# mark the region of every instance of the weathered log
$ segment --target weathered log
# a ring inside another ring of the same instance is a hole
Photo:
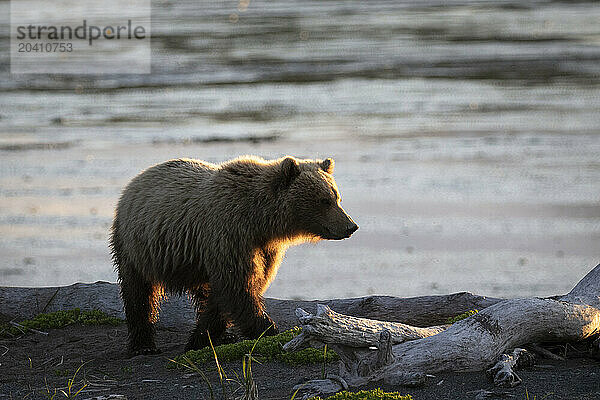
[[[381,321],[360,320],[360,324],[344,322],[354,318],[336,315],[336,326],[331,326],[332,321],[328,321],[328,330],[314,329],[313,321],[320,327],[322,320],[316,317],[303,315],[303,330],[310,333],[305,339],[327,343],[340,354],[340,375],[353,387],[372,381],[384,381],[397,384],[409,382],[418,376],[446,371],[484,370],[494,363],[504,352],[531,342],[577,341],[596,336],[600,331],[600,264],[586,275],[569,294],[553,299],[526,298],[501,301],[435,335],[394,345],[392,349],[393,363],[378,368],[376,353],[365,347],[373,344],[373,332],[384,326]],[[334,331],[339,330],[336,334],[320,333]],[[371,336],[366,341],[363,336]]]
[[[379,343],[381,331],[389,332],[391,343],[396,344],[410,340],[414,340],[434,335],[448,328],[450,325],[435,326],[427,328],[416,327],[396,322],[378,321],[370,319],[360,318],[343,315],[335,312],[328,306],[317,304],[317,314],[312,315],[300,308],[296,310],[296,314],[303,327],[303,332],[284,346],[284,350],[289,351],[297,350],[307,346],[310,342],[312,337],[320,338],[325,337],[332,343],[354,347],[365,347],[374,346]]]
[[[312,301],[300,306],[306,310],[313,309],[317,303],[326,305],[337,312],[348,315],[385,321],[400,322],[417,327],[426,327],[445,324],[447,319],[469,310],[477,309],[481,310],[502,301],[503,299],[475,295],[469,292],[461,292],[448,295],[424,296],[409,298],[404,298],[388,296],[373,296],[349,299],[337,299],[326,301]]]
[[[281,329],[289,329],[298,323],[293,310],[300,307],[309,311],[314,310],[317,304],[322,303],[343,314],[389,321],[398,321],[415,326],[428,326],[442,324],[450,317],[471,309],[482,309],[497,303],[500,299],[478,296],[465,292],[441,296],[426,296],[410,298],[400,298],[388,296],[373,296],[358,298],[317,301],[266,299],[265,304],[269,314]],[[0,321],[4,321],[29,319],[40,313],[77,308],[84,310],[98,309],[114,317],[124,318],[123,307],[119,294],[118,284],[105,282],[95,283],[77,283],[69,286],[36,288],[0,287]],[[195,313],[187,296],[174,295],[166,297],[161,304],[160,318],[158,322],[159,327],[188,330],[195,324]]]

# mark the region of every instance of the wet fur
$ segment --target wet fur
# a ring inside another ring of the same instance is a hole
[[[270,335],[276,332],[275,325],[264,309],[262,296],[275,276],[287,247],[300,241],[323,238],[340,238],[351,220],[339,206],[339,194],[332,176],[333,160],[300,160],[290,157],[269,161],[254,157],[243,157],[218,165],[190,159],[171,160],[152,167],[136,176],[125,189],[118,203],[110,241],[114,263],[117,271],[129,329],[129,351],[134,354],[155,352],[153,323],[158,319],[159,302],[163,292],[190,293],[197,311],[197,323],[187,345],[189,349],[205,347],[208,343],[207,331],[217,343],[230,320],[236,323],[245,336],[256,337],[266,330]],[[328,198],[337,205],[324,207]]]

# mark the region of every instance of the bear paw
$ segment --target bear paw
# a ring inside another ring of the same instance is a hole
[[[128,354],[129,358],[130,358],[143,355],[151,355],[160,354],[161,352],[162,351],[155,347],[144,347],[142,348],[132,349],[128,351]]]
[[[258,328],[255,328],[254,333],[250,336],[255,339],[261,336],[272,336],[276,335],[280,332],[279,331],[276,325],[272,320],[268,319],[267,321],[267,319],[263,321],[262,322]]]
[[[185,347],[185,351],[194,350],[198,350],[211,345],[207,333],[204,332],[199,334],[194,332],[190,337]],[[217,346],[221,344],[219,338],[215,338],[211,337],[212,342],[213,346]]]

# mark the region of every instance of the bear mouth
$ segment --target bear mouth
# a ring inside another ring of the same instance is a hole
[[[327,240],[342,240],[347,239],[353,234],[336,234],[332,232],[332,231],[325,227],[322,227],[324,232],[318,236],[322,239]]]

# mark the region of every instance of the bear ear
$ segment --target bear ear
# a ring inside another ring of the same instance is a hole
[[[334,160],[330,158],[328,158],[326,159],[320,163],[320,166],[322,170],[330,174],[333,174],[334,170]]]
[[[292,182],[300,173],[300,167],[296,159],[293,157],[288,156],[282,161],[281,166],[281,173],[279,177],[278,176],[278,181],[276,186],[281,187],[285,187],[289,186]]]

